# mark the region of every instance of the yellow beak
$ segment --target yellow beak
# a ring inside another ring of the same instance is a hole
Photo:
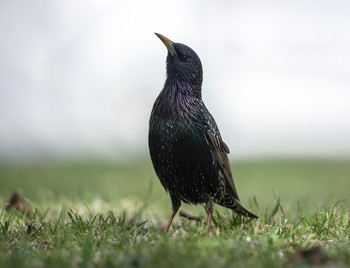
[[[155,33],[161,40],[167,48],[170,54],[173,56],[177,54],[174,47],[174,42],[171,41],[171,40],[164,36],[158,33]]]

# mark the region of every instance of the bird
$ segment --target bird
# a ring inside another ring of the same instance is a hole
[[[195,51],[186,45],[174,42],[159,33],[155,33],[167,48],[166,67],[166,78],[163,88],[154,102],[149,121],[148,142],[151,160],[156,174],[165,190],[169,193],[172,205],[172,213],[164,232],[168,232],[174,218],[182,202],[195,205],[204,204],[207,215],[206,223],[209,231],[211,224],[214,207],[214,203],[232,210],[244,216],[255,218],[259,218],[243,206],[239,198],[233,179],[230,163],[228,158],[229,148],[223,140],[214,118],[206,107],[202,99],[202,89],[203,73],[201,61]]]

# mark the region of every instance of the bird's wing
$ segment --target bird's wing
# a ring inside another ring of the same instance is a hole
[[[238,201],[239,199],[232,177],[232,173],[230,163],[227,154],[229,153],[229,149],[228,147],[221,138],[219,134],[215,134],[212,128],[208,127],[205,133],[205,136],[207,143],[211,149],[229,185],[230,185],[233,192],[234,196]]]
[[[233,208],[235,211],[252,218],[259,218],[242,205],[239,199],[232,177],[232,173],[229,161],[227,154],[229,153],[229,149],[227,145],[223,141],[220,136],[220,134],[215,135],[213,131],[208,128],[205,133],[205,137],[207,142],[213,153],[227,181],[232,191],[229,195],[230,196],[229,200],[230,206],[224,204],[220,204],[226,207]]]

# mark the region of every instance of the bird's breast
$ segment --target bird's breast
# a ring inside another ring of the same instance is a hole
[[[149,147],[152,161],[156,172],[162,184],[169,192],[174,193],[180,199],[185,202],[192,203],[199,203],[208,198],[208,188],[212,188],[217,172],[212,161],[212,154],[206,143],[204,135],[204,130],[195,122],[199,121],[190,115],[166,118],[162,117],[154,118],[151,115],[149,135]]]

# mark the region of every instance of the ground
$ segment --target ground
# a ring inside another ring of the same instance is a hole
[[[319,265],[342,267],[350,266],[350,200],[346,200],[350,186],[350,160],[276,160],[232,162],[235,183],[242,202],[261,218],[257,220],[245,219],[226,209],[216,206],[210,235],[206,235],[206,227],[200,222],[196,222],[177,216],[169,233],[165,235],[162,231],[171,213],[170,198],[164,191],[155,175],[149,159],[132,161],[122,164],[105,161],[49,161],[38,163],[0,164],[0,267],[152,267],[287,267]],[[18,190],[34,211],[31,216],[27,207],[21,212],[14,209],[5,210],[6,202],[14,192]],[[180,208],[194,215],[205,217],[204,207],[184,205]]]

